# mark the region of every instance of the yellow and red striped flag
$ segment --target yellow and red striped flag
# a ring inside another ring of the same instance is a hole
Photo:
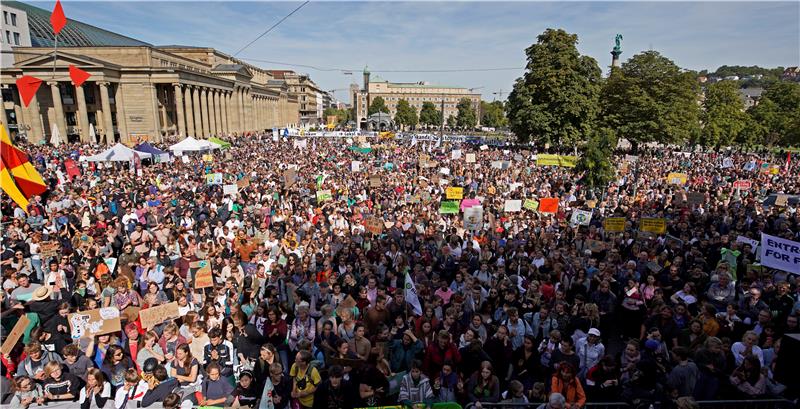
[[[20,206],[23,210],[27,211],[29,201],[32,196],[39,195],[43,193],[47,190],[47,186],[35,168],[28,159],[27,155],[14,145],[9,137],[5,127],[0,127],[0,172],[0,186],[5,193]]]

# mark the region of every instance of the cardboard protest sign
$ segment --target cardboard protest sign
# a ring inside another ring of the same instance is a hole
[[[289,188],[293,186],[296,181],[296,173],[295,169],[290,168],[286,170],[285,170],[283,174],[284,186],[285,188]]]
[[[221,185],[223,182],[223,175],[220,173],[209,173],[211,174],[206,174],[206,181],[207,185]]]
[[[800,274],[800,243],[763,233],[761,235],[761,264],[765,266],[796,274]]]
[[[459,213],[459,207],[460,201],[442,201],[440,205],[439,212],[441,214],[455,214]]]
[[[381,187],[382,185],[382,181],[380,176],[378,175],[373,175],[369,177],[369,186],[374,188]]]
[[[463,187],[448,187],[446,190],[446,198],[449,200],[459,200],[463,199]]]
[[[658,234],[664,234],[666,231],[666,219],[662,218],[642,218],[640,221],[640,230],[646,232]]]
[[[212,287],[214,285],[212,272],[211,268],[211,264],[208,260],[204,260],[197,262],[198,269],[195,273],[194,288],[197,289]]]
[[[522,200],[505,200],[504,205],[504,211],[507,212],[516,212],[521,211],[522,207]]]
[[[523,208],[527,209],[528,210],[534,211],[538,210],[539,206],[539,202],[535,200],[531,199],[526,199],[523,204]]]
[[[180,318],[180,314],[177,301],[166,304],[152,307],[140,310],[139,317],[143,328],[148,329],[154,328],[157,325],[168,320]]]
[[[691,205],[701,204],[705,202],[705,194],[701,192],[690,192],[686,193],[687,203]]]
[[[40,242],[39,246],[40,258],[44,261],[52,257],[57,257],[60,252],[60,243],[56,241],[43,241],[45,242]]]
[[[211,163],[213,162],[213,156],[210,154],[203,154],[202,157],[202,159],[204,162]]]
[[[682,185],[686,184],[688,177],[686,174],[682,173],[678,173],[672,172],[673,173],[669,173],[667,177],[667,181],[669,184]]]
[[[581,225],[588,226],[591,220],[592,216],[592,212],[583,210],[575,209],[572,214],[571,221],[571,225]]]
[[[466,163],[475,163],[476,161],[476,155],[473,153],[467,153],[466,156],[465,161],[466,159]]]
[[[494,169],[502,169],[503,165],[503,161],[492,161],[491,164],[491,168]]]
[[[483,208],[480,206],[474,206],[468,208],[464,210],[464,229],[469,231],[473,231],[480,230],[483,226]]]
[[[542,198],[539,202],[539,211],[542,213],[557,213],[558,210],[559,200],[558,198]]]
[[[375,235],[379,235],[383,233],[384,227],[384,221],[376,217],[371,217],[366,219],[364,223],[366,230]]]
[[[250,178],[251,177],[247,176],[243,178],[238,180],[236,183],[236,184],[239,189],[243,189],[249,186],[250,184]]]
[[[479,149],[482,151],[488,150],[488,145],[484,145],[486,144],[482,145],[481,145]]]
[[[603,227],[606,232],[623,232],[625,229],[625,217],[613,217],[611,218],[606,218],[603,222]]]
[[[236,196],[238,193],[238,185],[236,184],[227,184],[223,186],[223,194],[225,195]]]
[[[10,333],[8,333],[5,340],[0,348],[1,352],[4,354],[10,354],[18,341],[23,335],[27,327],[30,323],[30,319],[26,315],[22,315],[13,328]]]
[[[70,327],[72,339],[77,339],[121,331],[120,312],[116,307],[108,307],[93,310],[83,311],[77,313],[69,314],[68,319]]]
[[[327,189],[325,190],[320,190],[316,192],[316,197],[318,204],[321,203],[332,200],[332,195],[331,190]]]
[[[788,195],[784,194],[778,194],[777,196],[776,194],[775,206],[782,207],[788,206],[787,205],[788,199]]]

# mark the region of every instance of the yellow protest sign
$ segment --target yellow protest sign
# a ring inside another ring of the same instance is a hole
[[[667,177],[667,181],[669,184],[682,185],[686,184],[688,177],[686,174],[682,173],[678,173],[672,172],[674,173],[669,173]]]
[[[205,162],[213,162],[213,156],[210,154],[205,154],[203,155],[202,156],[202,160]]]
[[[446,198],[449,200],[459,200],[463,199],[463,187],[448,187],[446,190]]]
[[[625,217],[614,217],[612,218],[606,218],[603,222],[603,227],[606,232],[623,232],[625,228]]]
[[[666,219],[662,218],[642,218],[640,221],[640,231],[649,232],[657,234],[662,234],[666,233]]]
[[[559,155],[547,154],[539,154],[537,157],[537,166],[560,166]]]
[[[563,167],[571,168],[575,168],[577,166],[577,162],[578,158],[575,156],[560,155],[559,160],[559,165]]]

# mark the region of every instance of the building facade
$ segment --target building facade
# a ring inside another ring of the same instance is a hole
[[[54,62],[52,31],[48,31],[50,13],[26,4],[9,1],[5,3],[26,11],[30,28],[31,46],[14,46],[12,50],[13,63],[0,72],[2,91],[0,119],[11,131],[25,136],[33,143],[49,140],[54,128],[71,139],[91,142],[90,127],[95,129],[96,141],[119,141],[131,143],[143,140],[161,140],[166,137],[229,135],[241,135],[260,130],[298,126],[300,107],[298,95],[285,80],[276,78],[268,71],[244,62],[211,48],[182,46],[154,46],[79,22],[70,21],[59,36],[57,55]],[[30,75],[43,81],[30,104],[23,107],[15,81],[25,75]],[[72,83],[69,76],[70,64],[87,72],[92,76],[78,88]]]
[[[352,84],[350,88],[354,118],[363,130],[368,122],[368,107],[377,96],[383,98],[390,114],[391,118],[395,117],[398,101],[405,100],[419,113],[424,103],[429,102],[434,103],[438,112],[443,110],[445,122],[450,116],[456,117],[458,113],[457,104],[464,98],[469,99],[480,121],[480,108],[481,94],[472,92],[469,88],[438,85],[433,85],[426,82],[410,83],[393,83],[378,77],[373,77],[366,68],[363,73],[364,87],[360,89],[357,84]]]
[[[13,47],[31,47],[31,38],[27,14],[25,10],[15,7],[3,1],[0,5],[0,10],[2,14],[0,18],[0,68],[6,68],[14,64],[14,58],[12,53]]]

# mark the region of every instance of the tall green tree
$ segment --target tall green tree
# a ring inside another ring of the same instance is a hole
[[[559,29],[548,29],[537,37],[537,42],[526,49],[527,63],[525,74],[517,80],[508,99],[506,110],[510,127],[521,143],[533,140],[542,144],[548,143],[561,146],[572,144],[581,139],[590,131],[599,110],[598,101],[601,77],[601,71],[597,63],[593,58],[581,55],[577,50],[578,36]]]
[[[502,101],[492,101],[494,102],[481,101],[481,124],[484,126],[496,128],[501,128],[507,126],[507,120],[505,114],[505,108]]]
[[[456,126],[463,129],[470,129],[474,128],[477,124],[477,116],[471,100],[468,98],[462,98],[457,105],[457,109]]]
[[[368,115],[372,115],[379,112],[389,113],[389,110],[385,103],[385,101],[382,97],[378,96],[373,99],[372,100],[368,109]]]
[[[619,68],[613,68],[601,94],[602,120],[616,131],[617,136],[629,140],[635,147],[642,143],[653,141],[663,143],[682,143],[689,140],[695,140],[700,131],[699,84],[694,73],[681,70],[674,62],[654,51],[647,51],[634,56]]]
[[[603,127],[592,131],[592,135],[588,140],[586,145],[576,167],[577,172],[583,172],[582,182],[590,187],[590,190],[603,189],[615,176],[615,169],[612,163],[612,158],[613,150],[617,144],[617,139],[614,134],[610,129]]]
[[[330,107],[325,109],[323,113],[324,120],[327,121],[329,116],[336,116],[337,120],[337,124],[345,124],[350,119],[351,115],[351,111],[347,109],[339,109]]]
[[[417,113],[415,108],[411,106],[407,100],[403,99],[398,101],[395,116],[395,123],[398,125],[405,127],[405,126],[412,127],[416,126],[418,122],[418,118]]]
[[[419,121],[422,125],[431,126],[441,126],[441,113],[432,102],[426,100],[423,104],[419,114]]]
[[[447,118],[446,125],[451,129],[455,129],[457,125],[457,120],[455,116],[451,115]]]
[[[781,81],[773,84],[766,89],[757,105],[751,108],[748,113],[757,125],[755,129],[757,136],[761,136],[766,145],[778,144],[785,146],[797,146],[800,142],[800,84],[786,81]]]
[[[731,81],[722,81],[711,84],[707,87],[703,104],[704,109],[701,116],[703,122],[699,140],[693,142],[706,146],[729,146],[740,141],[740,135],[747,126],[748,117],[744,110],[744,105],[738,91],[738,83]]]

